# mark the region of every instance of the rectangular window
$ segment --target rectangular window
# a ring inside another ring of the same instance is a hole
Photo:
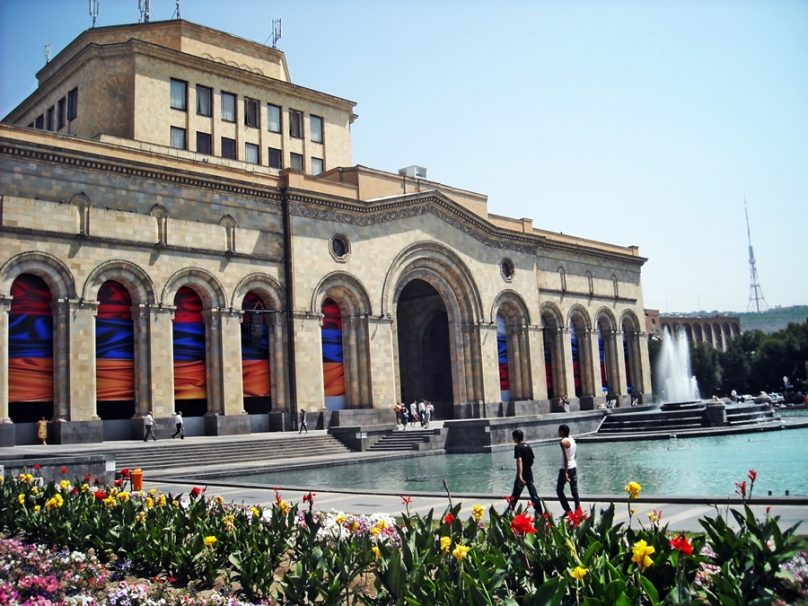
[[[245,126],[249,127],[258,128],[259,126],[259,109],[260,105],[258,100],[244,97],[244,120]]]
[[[300,154],[292,152],[290,155],[290,167],[293,169],[303,171],[303,156]]]
[[[290,132],[290,136],[294,138],[303,138],[303,113],[299,111],[290,109],[289,112]]]
[[[186,111],[187,107],[187,82],[180,80],[171,79],[171,108],[183,111]]]
[[[271,168],[279,169],[283,169],[282,154],[280,149],[270,147],[268,150],[268,163]]]
[[[78,88],[74,88],[68,92],[67,101],[67,120],[74,120],[77,116]]]
[[[197,85],[196,89],[196,93],[197,115],[208,116],[208,117],[212,116],[212,89],[201,85]]]
[[[236,154],[236,143],[235,139],[223,137],[221,139],[221,154],[223,158],[237,159]]]
[[[170,147],[177,149],[186,149],[186,130],[182,128],[174,127],[172,125],[170,136]]]
[[[253,164],[260,164],[259,146],[255,144],[249,143],[245,143],[245,162]]]
[[[282,128],[281,123],[281,109],[279,106],[271,104],[267,104],[268,116],[268,131],[273,132],[280,133]]]
[[[35,120],[35,128],[40,129],[44,129],[44,115],[39,115]]]
[[[210,134],[201,132],[196,132],[196,151],[201,154],[212,155],[212,139]]]
[[[310,135],[311,141],[321,143],[323,142],[323,120],[320,116],[310,115]]]
[[[57,129],[61,130],[65,126],[66,122],[66,98],[62,97],[58,102],[57,121]]]
[[[225,121],[232,122],[236,122],[236,96],[237,95],[225,92],[221,92],[221,119]]]
[[[46,130],[51,131],[55,130],[55,107],[51,106],[46,113]]]
[[[311,175],[318,175],[322,173],[324,169],[323,158],[311,157]]]

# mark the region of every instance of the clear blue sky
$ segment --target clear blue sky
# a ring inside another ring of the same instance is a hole
[[[358,120],[353,126],[353,162],[390,171],[412,164],[427,166],[430,179],[489,195],[489,212],[516,217],[532,217],[536,227],[639,248],[649,260],[643,269],[645,306],[672,313],[698,310],[745,311],[749,295],[749,269],[743,201],[748,200],[755,254],[764,297],[770,306],[808,303],[808,1],[503,1],[243,1],[182,0],[181,17],[263,43],[270,37],[272,18],[284,20],[281,42],[295,83],[357,101]],[[34,74],[44,63],[43,45],[50,40],[54,55],[90,24],[87,0],[0,0],[0,116],[4,116],[36,88]],[[137,0],[101,0],[99,26],[138,21]],[[173,0],[152,0],[152,20],[171,19],[176,5]]]

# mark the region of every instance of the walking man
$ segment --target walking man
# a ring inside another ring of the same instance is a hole
[[[155,442],[157,439],[154,433],[155,422],[151,409],[144,418],[144,427],[145,433],[143,441],[146,442],[150,436]]]
[[[180,439],[184,439],[184,422],[181,411],[177,411],[175,417],[175,422],[176,430],[174,434],[172,435],[172,439],[179,435]]]
[[[540,499],[535,486],[532,471],[532,467],[535,457],[530,445],[524,442],[524,435],[522,431],[517,429],[512,432],[513,441],[515,445],[514,450],[514,458],[516,461],[516,476],[514,481],[512,493],[509,500],[507,511],[512,512],[515,508],[524,487],[526,486],[528,490],[532,504],[537,515],[542,514],[542,507]]]
[[[567,424],[563,424],[559,426],[558,432],[562,454],[561,466],[559,470],[556,489],[557,494],[565,516],[570,513],[570,506],[565,494],[565,484],[569,483],[576,510],[580,510],[580,502],[577,485],[577,465],[576,458],[577,446],[575,440],[569,436],[570,430]]]
[[[306,433],[308,433],[307,427],[306,412],[304,408],[299,411],[299,435],[305,430]]]

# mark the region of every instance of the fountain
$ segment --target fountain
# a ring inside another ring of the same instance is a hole
[[[659,390],[658,398],[661,403],[686,402],[692,402],[701,400],[696,378],[692,374],[688,339],[684,331],[678,328],[672,336],[666,326],[663,332],[661,348],[654,372],[657,386]]]

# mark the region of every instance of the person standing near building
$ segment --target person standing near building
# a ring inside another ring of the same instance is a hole
[[[529,444],[524,442],[524,435],[522,431],[517,429],[512,432],[513,441],[515,445],[514,450],[514,458],[516,461],[516,476],[514,481],[512,493],[510,497],[507,512],[511,512],[515,509],[522,491],[524,487],[527,487],[536,515],[542,514],[542,505],[535,486],[532,471],[532,467],[535,457],[532,449]]]
[[[299,435],[305,430],[306,433],[308,433],[307,425],[306,412],[304,408],[299,411]]]
[[[47,445],[47,439],[48,429],[46,417],[42,415],[36,424],[37,430],[37,438],[42,445]]]
[[[562,458],[557,481],[556,492],[565,515],[570,514],[570,506],[565,494],[565,487],[566,483],[570,484],[571,493],[575,506],[577,512],[580,508],[580,502],[577,485],[577,463],[576,459],[577,445],[574,439],[569,436],[570,430],[567,424],[563,424],[559,426],[558,432],[562,454]]]
[[[172,439],[179,435],[180,439],[184,439],[184,422],[181,411],[177,411],[175,417],[175,422],[176,430],[174,434],[172,435]]]
[[[144,427],[145,433],[143,441],[146,442],[150,436],[155,442],[157,439],[153,431],[156,425],[151,409],[144,418]]]

